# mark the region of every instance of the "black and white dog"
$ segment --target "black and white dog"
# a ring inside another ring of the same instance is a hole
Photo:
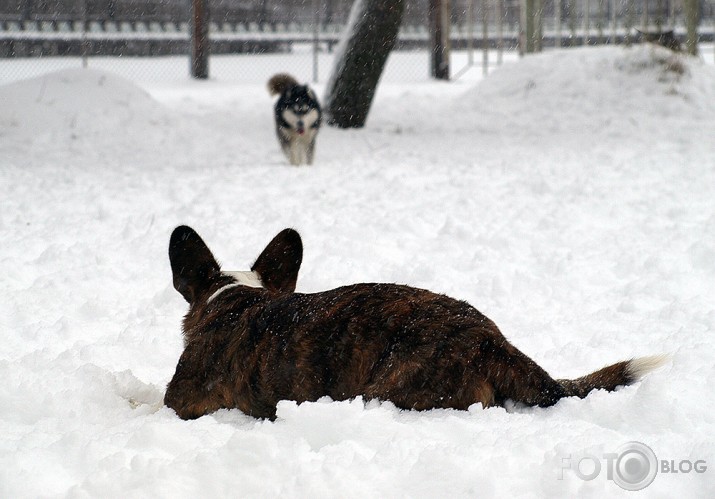
[[[275,113],[276,131],[279,142],[284,153],[292,165],[312,164],[314,156],[315,141],[320,127],[322,114],[318,100],[314,92],[306,85],[300,85],[294,77],[284,73],[273,75],[268,82],[268,89],[271,95],[281,95],[275,105]]]

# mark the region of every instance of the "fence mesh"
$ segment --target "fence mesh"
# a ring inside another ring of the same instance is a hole
[[[85,65],[110,70],[140,81],[185,80],[189,78],[189,34],[190,0],[0,0],[0,82],[22,79],[58,69]],[[209,0],[211,52],[209,71],[212,79],[240,82],[266,79],[276,71],[288,71],[305,81],[325,82],[331,69],[335,45],[340,39],[353,0]],[[677,38],[684,39],[686,31],[682,0],[534,0],[542,14],[538,27],[540,48],[607,43],[628,43],[638,41],[639,31],[650,33],[672,31]],[[482,73],[517,53],[523,4],[518,0],[452,0],[450,40],[452,48],[451,73],[454,79]],[[407,2],[396,50],[390,56],[383,78],[387,81],[425,81],[429,79],[428,0]],[[700,13],[698,31],[702,57],[713,61],[712,44],[715,21],[715,0],[698,0]]]

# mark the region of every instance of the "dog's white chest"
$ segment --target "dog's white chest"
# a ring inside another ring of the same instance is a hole
[[[319,114],[317,110],[313,109],[305,113],[296,113],[291,109],[287,109],[282,112],[282,116],[286,123],[295,131],[303,128],[306,132],[312,128],[319,118]]]

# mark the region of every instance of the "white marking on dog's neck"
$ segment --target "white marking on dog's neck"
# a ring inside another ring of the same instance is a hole
[[[319,113],[316,109],[312,109],[305,113],[301,114],[297,114],[291,109],[285,109],[282,114],[283,118],[289,125],[292,129],[298,128],[298,122],[302,120],[304,129],[310,129],[317,121],[319,117]]]
[[[235,282],[230,283],[220,288],[209,297],[206,303],[208,304],[223,292],[229,289],[240,286],[246,286],[254,288],[264,288],[258,273],[254,271],[224,271],[223,274],[234,278]]]

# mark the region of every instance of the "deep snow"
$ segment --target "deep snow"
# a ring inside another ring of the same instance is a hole
[[[648,444],[660,459],[715,462],[715,405],[710,381],[715,377],[715,68],[696,59],[670,60],[668,53],[649,47],[557,50],[506,65],[482,82],[383,84],[365,130],[322,129],[313,168],[287,167],[274,138],[271,103],[262,81],[138,84],[103,71],[74,69],[0,86],[0,183],[4,190],[0,213],[0,329],[0,497],[366,497],[623,497],[630,495],[602,473],[588,482],[563,469],[563,459],[588,453],[599,457],[633,440]],[[555,407],[421,412],[398,411],[389,403],[340,402],[280,403],[277,422],[257,421],[229,409],[192,421],[182,421],[160,403],[183,346],[179,326],[187,305],[172,286],[166,248],[171,230],[181,222],[197,228],[227,269],[245,270],[276,231],[291,225],[302,233],[306,252],[297,290],[309,293],[357,281],[399,282],[427,288],[469,301],[498,324],[506,337],[556,377],[574,377],[627,357],[670,352],[673,361],[633,387],[560,401]],[[658,475],[643,497],[715,497],[714,470]]]

